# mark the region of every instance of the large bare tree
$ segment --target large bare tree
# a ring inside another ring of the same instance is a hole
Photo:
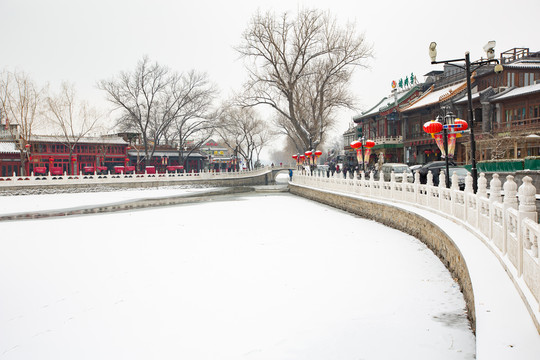
[[[0,106],[6,122],[6,128],[10,131],[17,148],[20,152],[21,170],[21,174],[25,176],[26,167],[30,154],[27,150],[31,145],[35,125],[41,114],[45,89],[37,87],[35,83],[25,73],[2,71],[0,78]],[[17,126],[10,126],[9,124],[17,124]]]
[[[97,127],[101,116],[95,109],[91,107],[84,101],[78,99],[75,90],[74,85],[64,82],[61,86],[60,92],[46,98],[46,109],[47,117],[59,133],[58,140],[66,146],[69,152],[69,168],[72,175],[74,171],[72,157],[76,146],[82,138]]]
[[[98,83],[98,87],[107,92],[107,99],[122,113],[117,125],[123,130],[140,132],[143,144],[146,164],[148,164],[154,153],[156,147],[168,132],[175,121],[184,118],[192,118],[189,110],[196,100],[195,92],[207,85],[206,75],[199,75],[193,72],[187,74],[179,74],[157,63],[152,63],[148,57],[143,57],[133,72],[121,72],[117,77],[110,80],[103,80]],[[214,94],[209,91],[208,96]]]
[[[226,146],[245,159],[249,169],[252,169],[254,164],[254,156],[258,161],[263,148],[268,144],[271,139],[271,135],[264,122],[253,108],[247,107],[238,107],[225,105],[220,114],[215,129]]]
[[[182,108],[172,123],[165,135],[170,143],[174,142],[178,144],[179,156],[180,162],[186,166],[185,161],[194,150],[199,148],[204,143],[212,136],[214,127],[215,113],[211,111],[212,103],[217,93],[213,84],[211,84],[206,74],[189,71],[183,78],[183,88],[185,91]]]
[[[278,17],[270,12],[255,14],[243,34],[242,44],[236,49],[248,62],[246,63],[249,74],[243,105],[252,106],[263,104],[270,106],[277,112],[276,124],[282,134],[286,135],[295,145],[298,151],[317,148],[324,140],[326,133],[335,123],[336,110],[343,107],[354,108],[354,99],[348,89],[353,71],[358,67],[365,67],[364,60],[372,56],[372,49],[363,36],[356,33],[354,24],[348,24],[342,27],[338,26],[336,19],[329,14],[316,10],[301,10],[296,18],[292,18],[287,12]]]

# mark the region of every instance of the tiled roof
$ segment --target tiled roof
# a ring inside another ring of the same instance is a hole
[[[379,109],[381,104],[388,100],[388,98],[386,97],[384,97],[374,106],[370,109],[364,112],[359,115],[354,116],[353,119],[356,123],[356,121],[361,119],[372,115],[377,114],[380,112]]]
[[[419,97],[418,100],[407,107],[401,109],[400,112],[405,112],[441,102],[455,96],[465,89],[466,85],[466,82],[462,82],[434,91],[432,87]]]
[[[535,84],[533,85],[521,87],[517,87],[498,95],[496,95],[490,98],[490,101],[499,101],[505,99],[521,96],[522,96],[534,93],[540,92],[540,84]]]
[[[81,144],[128,144],[125,140],[119,137],[83,137],[76,142]],[[61,135],[53,136],[55,135],[33,135],[31,140],[37,142],[65,142],[66,140],[65,136]],[[71,141],[75,142],[76,138]]]
[[[11,142],[0,142],[0,153],[6,153],[13,154],[20,153],[20,150],[17,149],[15,143]]]
[[[523,60],[509,64],[503,64],[503,68],[508,69],[540,69],[540,61],[536,60]]]

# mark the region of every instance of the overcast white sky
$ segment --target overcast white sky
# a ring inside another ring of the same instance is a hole
[[[75,83],[80,95],[97,106],[105,106],[103,93],[94,87],[98,80],[112,77],[122,71],[132,71],[143,54],[180,72],[192,69],[207,72],[220,89],[224,99],[233,90],[240,88],[244,78],[243,64],[232,47],[238,44],[249,19],[257,10],[294,11],[306,7],[329,10],[344,22],[355,21],[358,28],[374,46],[375,58],[370,61],[371,70],[358,69],[354,83],[354,92],[358,97],[362,109],[366,110],[390,92],[390,83],[412,73],[423,79],[423,74],[442,67],[429,64],[428,45],[432,40],[438,43],[439,59],[463,58],[465,51],[471,51],[471,59],[478,59],[484,54],[482,48],[489,40],[497,40],[496,54],[514,47],[528,47],[533,51],[540,51],[540,39],[536,16],[540,11],[540,0],[527,0],[478,2],[459,0],[445,3],[423,0],[397,1],[305,0],[232,0],[228,1],[118,0],[0,0],[0,32],[1,36],[0,69],[25,71],[39,83],[49,83],[53,89],[65,80]],[[355,112],[346,111],[341,118],[338,132],[343,133]]]

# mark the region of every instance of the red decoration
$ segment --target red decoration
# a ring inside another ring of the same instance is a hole
[[[27,148],[30,148],[30,144],[26,144],[25,147],[25,148],[29,149]]]
[[[443,130],[443,124],[437,121],[432,120],[427,122],[423,125],[423,129],[426,133],[433,134],[440,132]]]
[[[362,145],[363,144],[359,141],[357,140],[352,142],[351,143],[350,145],[353,149],[357,149],[361,147]]]
[[[292,155],[292,158],[296,160],[298,157],[298,155]]]
[[[306,157],[310,157],[312,155],[312,151],[306,151],[305,154]]]
[[[455,130],[460,131],[466,130],[468,127],[468,123],[464,120],[460,119],[456,119],[454,123],[455,123]]]
[[[315,157],[316,155],[317,157],[322,155],[322,151],[316,151],[315,153]]]
[[[305,159],[305,156],[304,155],[300,155],[300,159],[303,160]]]
[[[130,162],[129,161],[129,158],[125,158],[124,161],[126,163]]]
[[[375,146],[375,142],[371,140],[367,140],[364,146],[369,149]]]
[[[76,160],[77,160],[75,156],[73,157],[72,158],[72,162],[76,162]]]
[[[125,149],[129,151],[131,148],[130,146],[129,146]]]

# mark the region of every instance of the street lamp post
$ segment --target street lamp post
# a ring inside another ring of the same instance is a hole
[[[467,51],[464,58],[440,61],[436,61],[437,52],[436,47],[437,46],[436,42],[432,42],[429,47],[429,53],[431,60],[431,64],[446,64],[458,67],[466,71],[466,75],[468,106],[468,119],[470,131],[471,153],[471,173],[473,180],[473,192],[476,193],[478,186],[478,175],[476,165],[476,146],[474,132],[474,123],[472,102],[471,73],[484,65],[492,63],[496,63],[494,70],[497,73],[501,73],[504,69],[497,59],[494,58],[495,54],[494,48],[495,46],[495,41],[490,41],[484,46],[487,56],[487,60],[479,60],[471,63],[469,52]],[[455,62],[465,62],[465,66],[456,65]],[[471,66],[475,66],[475,67],[471,72]]]

